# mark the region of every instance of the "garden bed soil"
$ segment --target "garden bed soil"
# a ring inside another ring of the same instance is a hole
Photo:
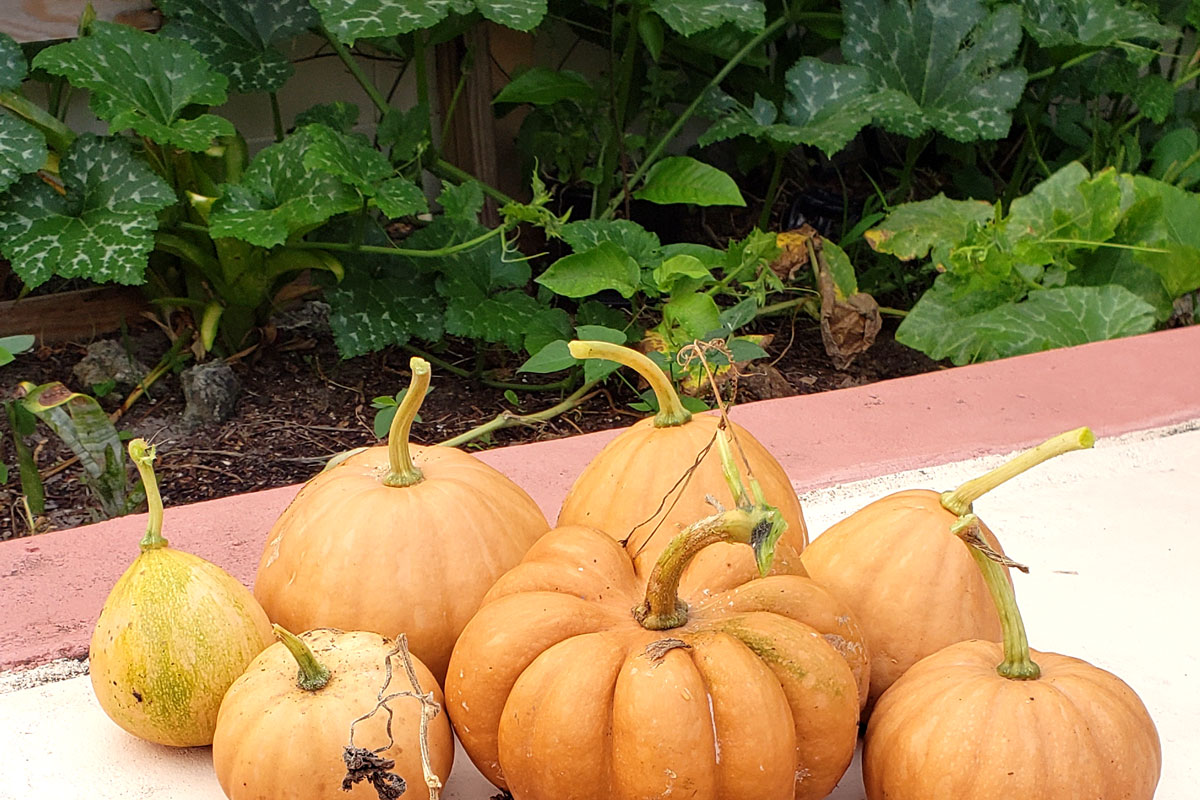
[[[339,358],[328,333],[300,330],[263,346],[233,364],[243,389],[233,417],[224,423],[189,431],[180,423],[184,404],[178,376],[168,376],[153,386],[116,424],[120,430],[159,443],[158,472],[165,504],[172,506],[301,482],[318,472],[331,456],[351,448],[374,444],[372,398],[393,394],[407,385],[410,353],[395,348],[345,361]],[[739,380],[737,402],[826,391],[935,370],[940,365],[893,341],[894,326],[886,326],[874,345],[843,372],[835,369],[824,350],[818,325],[805,316],[770,320],[760,331],[771,334],[769,369],[756,364],[754,373]],[[502,390],[456,376],[434,364],[432,388],[411,437],[418,443],[436,443],[457,436],[505,411],[529,414],[555,405],[566,392],[521,392],[515,408]],[[634,386],[611,379],[583,405],[538,426],[503,429],[467,447],[480,448],[543,440],[628,425],[644,415],[627,407],[635,398]],[[66,446],[42,425],[30,442],[45,482],[46,514],[38,523],[40,530],[63,529],[97,520],[96,507]],[[57,380],[80,392],[89,388],[75,384],[70,370],[83,355],[86,342],[41,347],[0,370],[0,390],[8,397],[19,380],[41,383]],[[0,486],[0,540],[31,534],[21,511],[17,471],[11,468],[8,483]],[[144,363],[153,365],[167,345],[162,334],[150,327],[131,332],[124,342]],[[520,361],[515,358],[492,369],[492,378],[512,382],[544,382],[546,377],[514,372]],[[439,358],[466,368],[473,364],[469,346],[451,343]],[[15,465],[11,436],[6,429],[0,442],[0,461]],[[122,399],[114,393],[100,399],[107,409],[114,409]]]

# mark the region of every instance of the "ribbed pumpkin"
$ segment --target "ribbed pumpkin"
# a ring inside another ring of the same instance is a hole
[[[727,508],[733,500],[723,481],[721,462],[712,445],[721,417],[707,414],[692,416],[684,407],[666,375],[653,361],[632,349],[598,341],[571,341],[570,352],[577,358],[604,358],[636,370],[653,388],[660,408],[656,416],[636,423],[606,445],[577,478],[564,501],[557,520],[558,526],[581,525],[596,528],[632,545],[638,566],[647,574],[665,547],[685,526],[712,513],[707,497],[712,495]],[[809,540],[799,500],[783,467],[745,428],[730,422],[740,449],[737,468],[744,478],[748,474],[741,453],[761,486],[766,500],[780,510],[789,526],[777,549],[774,567],[775,572],[805,574],[798,556]],[[717,544],[699,556],[693,568],[710,561],[731,561],[749,570],[754,567],[748,550]]]
[[[495,469],[454,448],[409,446],[408,433],[430,381],[429,365],[422,358],[411,359],[412,383],[393,420],[387,446],[372,447],[354,454],[310,480],[273,526],[259,564],[254,591],[271,620],[295,631],[323,627],[372,631],[387,635],[407,634],[412,651],[441,680],[455,640],[494,581],[506,570],[518,563],[531,544],[550,527],[538,507],[522,489]]]
[[[782,517],[775,510],[738,508],[707,518],[679,534],[646,579],[623,548],[606,533],[579,526],[559,527],[542,538],[521,564],[498,581],[456,644],[447,680],[447,702],[457,735],[480,772],[521,800],[643,800],[650,797],[682,796],[712,800],[821,798],[831,791],[849,763],[855,747],[859,707],[857,675],[866,687],[868,661],[858,629],[845,609],[810,578],[775,574],[717,593],[697,587],[688,593],[678,592],[680,577],[690,558],[716,541],[739,547],[752,542],[764,570]]]
[[[985,492],[1042,461],[1068,451],[1091,446],[1095,438],[1086,427],[1050,439],[987,474],[967,482],[953,491],[906,490],[883,497],[845,518],[814,539],[801,557],[810,575],[848,605],[863,628],[872,656],[869,708],[915,662],[955,642],[971,639],[1000,641],[1000,622],[989,592],[965,545],[950,532],[950,526]],[[981,523],[982,534],[993,551],[1004,552],[994,534]]]
[[[347,797],[374,800],[379,796],[367,782],[357,783],[346,793],[341,788],[347,768],[342,756],[350,737],[351,723],[375,709],[387,677],[386,666],[395,643],[379,634],[321,629],[296,636],[277,628],[280,641],[263,652],[230,688],[220,709],[212,755],[218,782],[230,800],[302,800]],[[392,744],[378,754],[396,763],[389,771],[404,779],[412,796],[419,795],[424,784],[419,738],[422,704],[410,696],[390,699]],[[444,783],[451,770],[454,748],[448,717],[442,712],[429,720],[427,736],[432,770]],[[372,750],[388,745],[388,713],[384,710],[354,725],[354,747]],[[444,699],[430,671],[414,656],[411,663],[423,693],[431,692],[440,705]],[[412,690],[399,655],[390,656],[392,681],[387,694]]]
[[[181,747],[211,744],[220,702],[227,688],[272,640],[270,622],[245,586],[218,566],[192,554],[170,548],[162,535],[163,507],[152,466],[156,450],[140,438],[129,442],[128,450],[143,479],[149,507],[149,522],[136,559],[118,580],[106,600],[92,635],[89,653],[89,671],[95,695],[106,714],[129,733],[155,743]]]
[[[865,786],[868,800],[1061,800],[1072,797],[1093,800],[1152,800],[1161,770],[1161,751],[1157,731],[1144,705],[1131,688],[1113,674],[1072,657],[1030,650],[1008,575],[972,544],[968,546],[984,573],[1004,624],[1003,644],[974,640],[954,644],[918,662],[882,695],[873,712],[865,738],[863,762]],[[957,526],[962,533],[973,532],[979,541],[977,523],[971,514]]]

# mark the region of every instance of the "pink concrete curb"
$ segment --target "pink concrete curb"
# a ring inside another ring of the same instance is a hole
[[[1200,419],[1200,371],[1194,367],[1200,348],[1200,326],[959,368],[839,391],[738,406],[733,415],[777,456],[800,491],[862,478],[1020,448],[1077,425],[1089,424],[1102,437]],[[134,557],[146,516],[136,515],[93,525],[0,544],[0,592],[6,612],[0,622],[0,670],[39,664],[56,658],[85,656],[91,628],[110,587]],[[299,488],[292,486],[167,510],[164,532],[174,545],[216,562],[250,584],[269,527]],[[565,491],[586,463],[616,433],[608,432],[484,452],[481,457],[525,487],[552,520]]]

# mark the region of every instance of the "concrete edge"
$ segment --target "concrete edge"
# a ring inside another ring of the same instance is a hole
[[[1200,348],[1200,325],[903,378],[844,390],[749,404],[735,408],[732,415],[778,457],[800,492],[874,476],[1019,449],[1068,429],[1087,423],[1102,437],[1189,424],[1200,418],[1200,372],[1191,367]],[[89,634],[109,589],[131,560],[145,523],[145,515],[133,515],[88,526],[0,543],[0,590],[9,612],[0,623],[0,671],[32,667],[59,659],[79,659],[86,655]],[[268,528],[300,487],[291,486],[168,509],[164,529],[173,544],[216,562],[250,585]],[[564,494],[583,466],[616,432],[607,432],[499,449],[478,454],[528,490],[552,521]]]

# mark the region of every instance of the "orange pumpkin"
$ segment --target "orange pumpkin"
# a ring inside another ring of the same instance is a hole
[[[918,662],[879,699],[866,732],[863,761],[864,783],[868,800],[982,800],[1087,798],[1097,800],[1152,800],[1161,770],[1161,751],[1157,731],[1143,703],[1128,685],[1111,673],[1069,656],[1031,651],[1007,574],[971,543],[971,552],[984,574],[1004,624],[1003,644],[974,640],[954,644]],[[961,533],[978,532],[977,521],[969,514],[958,526]]]
[[[254,591],[271,620],[299,631],[321,627],[374,631],[386,635],[407,634],[413,651],[441,680],[455,640],[493,582],[520,559],[532,543],[550,527],[538,507],[526,493],[497,470],[454,448],[409,446],[407,435],[430,381],[429,365],[419,357],[412,360],[412,384],[393,420],[388,446],[369,448],[349,456],[309,481],[273,526],[260,561]]]
[[[89,652],[89,671],[94,692],[105,713],[127,732],[152,742],[179,747],[210,745],[222,696],[255,656],[271,643],[271,627],[266,615],[242,583],[212,562],[170,547],[162,534],[163,506],[152,466],[156,450],[142,439],[130,440],[128,450],[143,479],[149,507],[148,529],[140,545],[141,552],[110,591],[92,634]]]
[[[606,445],[578,477],[564,500],[557,522],[558,526],[581,525],[599,529],[631,545],[638,567],[648,573],[665,547],[685,526],[714,512],[709,495],[728,508],[733,498],[723,482],[721,461],[712,445],[721,417],[713,415],[692,416],[684,407],[664,372],[649,358],[629,348],[598,341],[574,341],[568,346],[575,358],[600,358],[616,361],[637,371],[653,388],[660,408],[656,416],[636,423]],[[761,485],[766,501],[780,508],[789,528],[776,549],[775,572],[804,574],[798,555],[809,542],[800,502],[783,467],[747,430],[733,422],[729,423],[739,447],[738,470],[744,479],[751,471]],[[707,562],[731,561],[748,570],[753,567],[749,551],[721,543],[697,557],[693,569]]]
[[[949,528],[974,500],[1003,481],[1057,454],[1092,445],[1095,437],[1084,427],[1051,439],[984,476],[967,482],[952,492],[910,490],[893,493],[870,504],[832,526],[814,540],[801,557],[809,573],[849,607],[863,628],[872,656],[869,706],[915,662],[953,643],[974,638],[999,641],[1000,624],[991,595],[967,549]],[[993,550],[1003,552],[995,536],[981,523],[982,534]]]
[[[817,798],[828,795],[850,762],[857,735],[859,683],[866,688],[868,662],[859,631],[847,611],[810,578],[773,574],[723,591],[679,590],[681,574],[695,554],[714,542],[752,544],[764,568],[783,521],[777,510],[737,508],[708,518],[680,533],[647,578],[612,536],[580,525],[557,528],[538,541],[521,564],[498,581],[461,636],[452,657],[447,680],[447,701],[458,738],[481,773],[520,800],[633,800],[676,795],[714,800]]]
[[[403,779],[416,795],[425,782],[419,741],[423,704],[413,696],[389,699],[391,742],[389,746],[388,713],[383,710],[359,722],[354,721],[374,710],[388,677],[387,664],[391,662],[389,693],[413,690],[400,657],[394,653],[392,641],[376,633],[321,629],[295,636],[275,626],[280,641],[264,651],[231,687],[221,704],[212,753],[217,779],[230,800],[283,800],[342,797],[376,800],[376,791],[364,781],[345,793],[341,788],[347,768],[342,756],[354,722],[354,747],[380,751],[379,756],[396,762],[389,771]],[[443,783],[451,771],[454,752],[453,738],[445,713],[428,720],[427,738],[431,770]],[[411,663],[423,694],[432,692],[434,702],[443,703],[442,694],[429,670],[414,656]]]

